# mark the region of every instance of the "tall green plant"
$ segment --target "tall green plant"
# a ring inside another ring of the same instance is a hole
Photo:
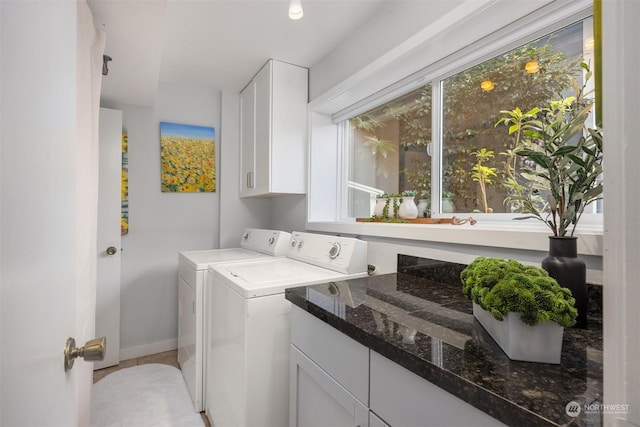
[[[599,177],[602,173],[603,143],[601,130],[586,127],[585,123],[594,103],[587,98],[585,91],[586,83],[591,75],[588,64],[580,64],[588,72],[583,87],[574,84],[576,95],[557,101],[552,101],[544,108],[535,107],[523,113],[519,108],[500,111],[503,115],[495,125],[507,125],[509,135],[515,135],[515,155],[525,159],[531,166],[522,169],[520,175],[523,179],[523,184],[512,176],[507,178],[506,186],[510,195],[506,199],[507,203],[516,203],[532,215],[523,218],[535,218],[544,222],[552,231],[555,236],[573,235],[577,224],[588,205],[601,198],[603,187]],[[542,191],[548,192],[546,202],[542,207],[538,202],[538,194]]]
[[[494,152],[485,148],[481,148],[480,150],[470,153],[477,158],[477,162],[473,168],[471,175],[473,180],[479,183],[482,196],[482,200],[484,212],[487,213],[492,212],[488,206],[486,186],[493,183],[493,178],[497,177],[496,168],[485,165],[484,162],[494,157]]]

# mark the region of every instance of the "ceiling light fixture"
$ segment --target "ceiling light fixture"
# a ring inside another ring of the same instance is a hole
[[[294,20],[298,20],[302,18],[303,16],[303,8],[302,10],[301,0],[292,0],[290,1],[289,10],[289,15],[290,19]]]

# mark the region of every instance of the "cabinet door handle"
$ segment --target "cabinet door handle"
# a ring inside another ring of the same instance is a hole
[[[248,172],[247,176],[248,184],[248,188],[254,188],[253,176],[253,172]]]

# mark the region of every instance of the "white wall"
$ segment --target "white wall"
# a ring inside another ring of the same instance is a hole
[[[636,1],[604,1],[602,7],[603,47],[603,126],[605,131],[604,168],[604,179],[607,199],[604,205],[605,227],[605,261],[604,265],[606,286],[604,294],[604,404],[628,405],[628,413],[617,416],[611,412],[605,415],[604,426],[640,426],[640,332],[640,312],[638,308],[640,301],[638,250],[640,242],[640,224],[638,220],[640,201],[638,194],[640,146],[638,142],[637,122],[640,112],[637,96],[640,88],[637,71],[640,66],[640,57],[637,47],[640,42],[640,30],[637,19],[640,14],[640,3]]]
[[[307,208],[306,203],[306,196],[300,195],[291,195],[274,198],[271,202],[271,218],[272,216],[271,227],[274,229],[286,231],[304,231],[306,227]]]
[[[441,0],[437,1],[405,1],[388,3],[374,16],[326,56],[311,67],[310,72],[310,99],[314,99],[378,59],[422,30],[436,19],[460,4],[463,0]]]
[[[159,122],[164,121],[216,128],[216,167],[220,169],[220,92],[199,88],[160,83],[156,103],[153,108],[114,103],[104,103],[104,107],[123,110],[123,125],[128,130],[129,155],[129,234],[122,237],[121,326],[121,359],[177,348],[177,277],[178,251],[218,248],[219,193],[162,193],[160,181],[160,153]],[[217,185],[219,189],[224,183],[219,179]]]

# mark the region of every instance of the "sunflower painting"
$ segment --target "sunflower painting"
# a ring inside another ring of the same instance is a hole
[[[214,192],[216,188],[215,161],[215,128],[160,122],[161,153],[161,174],[162,192]]]

